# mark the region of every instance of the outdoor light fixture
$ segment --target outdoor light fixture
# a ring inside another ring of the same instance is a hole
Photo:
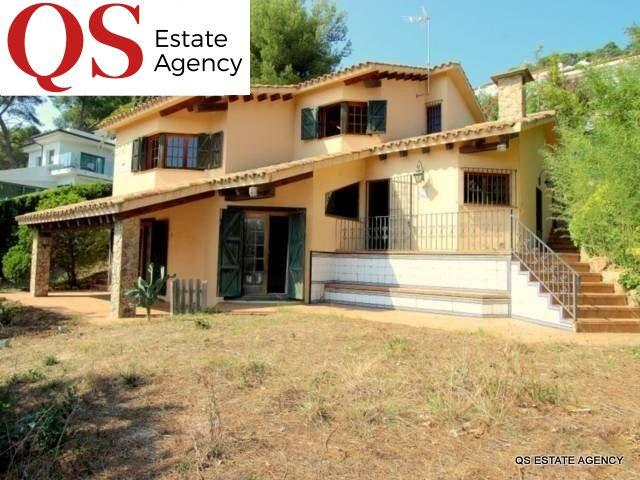
[[[419,160],[417,165],[416,170],[413,174],[413,176],[417,184],[420,184],[424,182],[425,177],[425,173],[421,161],[420,162]]]
[[[503,152],[508,150],[508,144],[505,142],[501,143],[500,142],[497,146],[497,151]]]

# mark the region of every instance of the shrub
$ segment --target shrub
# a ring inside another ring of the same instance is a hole
[[[147,320],[151,320],[151,309],[158,299],[164,287],[171,276],[166,275],[164,266],[160,268],[159,276],[156,277],[156,270],[154,264],[150,264],[148,268],[148,275],[147,280],[139,277],[134,288],[126,292],[126,295],[133,298],[138,306],[145,307]]]
[[[140,374],[133,370],[127,370],[120,375],[120,380],[122,385],[130,389],[138,388],[144,384],[144,377]]]
[[[27,371],[23,378],[25,382],[33,383],[38,382],[44,379],[45,375],[41,370],[36,368],[32,368]]]
[[[628,270],[621,275],[619,279],[620,284],[627,290],[637,290],[640,286],[640,274],[634,271]]]
[[[53,355],[46,355],[43,360],[43,364],[46,366],[53,366],[58,364],[59,362],[57,358]]]
[[[268,373],[268,366],[266,362],[259,360],[250,360],[241,366],[240,371],[244,386],[249,387],[253,387],[262,384]]]
[[[206,320],[201,318],[197,318],[194,322],[196,328],[205,330],[211,328],[211,326],[210,322]]]
[[[14,285],[20,288],[26,287],[29,282],[31,258],[31,248],[32,234],[29,228],[22,226],[17,230],[17,243],[11,247],[2,259],[2,272],[4,277]]]

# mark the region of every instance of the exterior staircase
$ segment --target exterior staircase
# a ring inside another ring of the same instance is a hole
[[[589,264],[580,262],[580,253],[565,230],[556,229],[550,235],[548,245],[580,275],[580,291],[578,297],[578,319],[576,327],[576,332],[605,332],[628,333],[640,332],[640,308],[630,306],[625,295],[615,293],[613,284],[605,283],[601,274],[591,272]]]

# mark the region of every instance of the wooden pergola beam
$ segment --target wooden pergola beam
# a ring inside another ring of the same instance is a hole
[[[245,102],[249,102],[253,100],[254,99],[254,95],[252,94],[248,95],[243,96],[244,103]]]
[[[268,97],[269,96],[265,93],[261,94],[260,93],[257,97],[257,101],[260,102],[261,102],[267,99]]]
[[[282,96],[282,98],[283,101],[288,101],[293,99],[294,98],[293,94],[289,93],[286,94]]]
[[[270,100],[272,101],[276,101],[280,99],[281,98],[281,94],[278,93],[270,95]]]
[[[227,97],[229,102],[232,103],[238,100],[239,98],[239,97],[235,95],[231,95]]]

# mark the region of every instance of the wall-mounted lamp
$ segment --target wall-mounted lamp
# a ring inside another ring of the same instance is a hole
[[[425,178],[425,174],[421,160],[420,162],[419,160],[417,165],[416,170],[413,174],[414,179],[417,184],[421,184],[424,182]]]

